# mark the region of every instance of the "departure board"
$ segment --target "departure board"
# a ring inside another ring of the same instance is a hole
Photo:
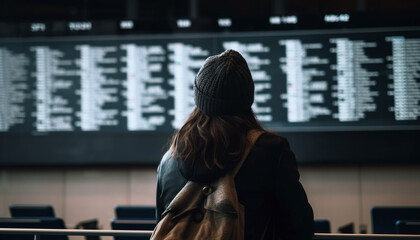
[[[207,57],[232,49],[239,51],[247,61],[255,84],[255,101],[252,107],[258,119],[266,128],[286,135],[296,133],[309,136],[314,133],[367,132],[371,134],[389,131],[403,131],[407,133],[420,130],[420,27],[383,27],[379,28],[367,28],[307,30],[226,32],[204,33],[177,33],[129,35],[32,37],[18,38],[0,38],[0,132],[4,143],[10,138],[22,143],[22,138],[69,138],[76,142],[79,138],[109,138],[131,134],[140,138],[161,140],[148,142],[158,153],[166,138],[180,127],[194,108],[193,83],[195,76]],[[1,158],[7,158],[11,155],[6,146],[2,150]],[[159,162],[157,158],[146,162]]]
[[[63,131],[171,131],[180,127],[194,107],[192,83],[197,72],[208,56],[217,54],[227,49],[234,49],[240,52],[248,62],[255,84],[255,101],[253,108],[259,120],[269,128],[277,131],[312,130],[333,131],[350,129],[420,128],[420,79],[418,70],[420,66],[420,29],[402,32],[397,29],[387,29],[380,32],[353,32],[335,35],[333,31],[320,34],[294,35],[267,33],[230,34],[226,37],[216,36],[190,35],[174,38],[170,35],[157,38],[152,37],[123,40],[118,38],[87,40],[81,37],[42,40],[34,39],[14,40],[2,39],[0,50],[0,87],[1,111],[0,131],[46,132]]]

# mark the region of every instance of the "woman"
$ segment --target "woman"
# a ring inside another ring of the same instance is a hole
[[[311,239],[313,235],[313,212],[303,188],[299,181],[299,175],[295,158],[286,139],[276,134],[264,130],[258,122],[251,109],[254,99],[254,85],[250,71],[245,60],[237,51],[227,50],[221,54],[208,58],[198,73],[194,83],[194,90],[196,107],[184,125],[173,137],[170,150],[165,154],[158,168],[157,199],[157,220],[161,219],[161,215],[175,196],[188,180],[206,183],[212,182],[233,168],[244,152],[246,145],[248,131],[252,129],[263,130],[264,132],[257,141],[235,178],[235,183],[239,200],[245,207],[245,239],[261,239],[262,235],[266,239]]]

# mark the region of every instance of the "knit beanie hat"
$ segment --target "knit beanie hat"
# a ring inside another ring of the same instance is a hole
[[[228,50],[218,55],[212,56],[207,59],[199,71],[194,82],[195,103],[199,110],[208,115],[236,115],[245,113],[249,113],[254,100],[254,83],[246,61],[239,53],[233,50]]]

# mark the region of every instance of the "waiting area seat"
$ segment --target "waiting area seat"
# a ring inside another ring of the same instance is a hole
[[[331,229],[329,220],[321,219],[315,219],[314,221],[315,229],[315,233],[331,233]]]
[[[112,230],[152,230],[155,228],[156,224],[156,220],[126,220],[112,219],[111,222],[111,226]],[[147,240],[150,238],[148,237],[131,237],[117,236],[113,238],[116,240]]]
[[[115,213],[115,215],[116,219],[139,219],[137,220],[147,219],[151,220],[156,218],[155,213],[156,215],[156,207],[152,206],[146,206],[126,205],[118,205],[114,207]]]
[[[25,205],[13,204],[9,206],[10,216],[13,218],[3,218],[3,226],[9,226],[13,228],[37,228],[60,229],[64,229],[66,228],[63,220],[55,217],[54,207],[50,205],[41,205],[27,204]],[[95,218],[90,220],[86,220],[78,223],[74,228],[91,229],[98,229],[98,222]],[[88,240],[100,240],[100,236],[86,236],[85,239]],[[41,240],[48,239],[57,239],[53,236],[44,236]],[[20,236],[19,238],[15,238],[19,236],[15,236],[11,239],[20,239],[24,237],[23,239],[28,239],[27,236]],[[66,239],[68,238],[65,236],[60,236],[57,240]]]
[[[372,229],[373,234],[394,234],[398,233],[397,228],[397,221],[401,220],[404,221],[420,221],[420,206],[406,207],[400,207],[394,206],[390,207],[386,206],[376,206],[371,209]],[[402,230],[404,228],[401,226]]]
[[[53,229],[65,229],[64,221],[59,218],[43,217],[45,218],[26,218],[20,217],[18,218],[0,218],[0,228],[30,228]],[[33,236],[27,235],[12,235],[6,234],[8,235],[0,235],[0,240],[34,240]],[[41,235],[41,240],[68,240],[68,237],[63,235],[59,236],[53,235]]]
[[[111,229],[116,230],[153,230],[156,225],[156,207],[152,206],[147,206],[125,205],[118,205],[114,207],[115,213],[115,219],[111,219]],[[127,237],[117,236],[113,238],[116,240],[148,240],[148,237]]]
[[[398,234],[419,234],[420,236],[420,220],[398,220],[396,223],[396,230]]]
[[[19,217],[55,217],[54,208],[50,205],[10,205],[9,208],[10,215],[14,218]]]
[[[56,218],[53,207],[50,205],[18,205],[14,204],[9,206],[9,210],[11,218],[0,218],[0,228],[29,228],[52,229],[65,229],[64,221],[60,218]],[[28,235],[0,235],[0,240],[33,240],[33,237]],[[66,236],[45,235],[40,237],[44,240],[66,240],[69,238]]]

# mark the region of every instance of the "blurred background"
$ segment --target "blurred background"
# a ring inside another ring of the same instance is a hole
[[[63,21],[78,20],[149,19],[166,21],[181,18],[195,18],[238,17],[244,18],[253,17],[266,17],[274,15],[317,15],[331,13],[420,13],[420,1],[416,0],[225,0],[129,0],[121,1],[107,0],[0,0],[0,22]],[[114,205],[141,205],[154,206],[155,200],[156,166],[134,166],[106,167],[96,166],[67,167],[63,166],[13,167],[0,169],[0,217],[9,217],[9,204],[48,204],[53,206],[58,217],[63,218],[70,228],[82,220],[95,218],[99,220],[99,228],[110,229],[110,219],[114,218]],[[397,159],[391,164],[353,164],[303,165],[299,167],[302,182],[307,192],[309,200],[313,206],[316,219],[329,219],[332,232],[338,232],[340,227],[353,224],[355,232],[372,232],[370,210],[374,206],[418,206],[420,202],[420,166],[418,162],[414,164],[400,164]],[[70,239],[82,239],[77,236]],[[400,137],[396,135],[392,141]]]

